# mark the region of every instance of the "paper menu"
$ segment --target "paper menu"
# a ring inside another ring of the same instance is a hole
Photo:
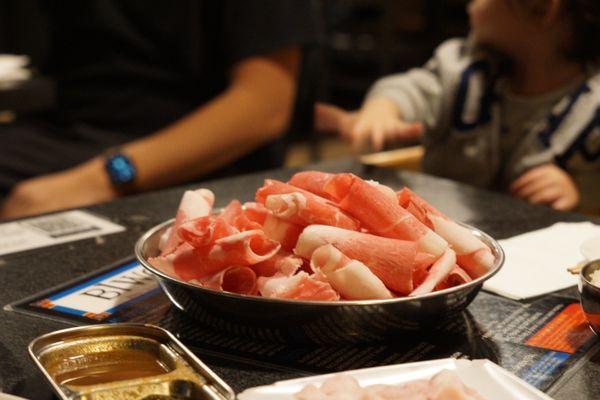
[[[125,227],[114,223],[88,212],[77,210],[72,210],[0,224],[0,256],[7,254],[63,243],[124,231]]]

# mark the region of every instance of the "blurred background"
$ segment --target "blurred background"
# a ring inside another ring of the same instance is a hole
[[[464,0],[320,0],[322,16],[315,16],[323,21],[322,28],[323,32],[319,53],[311,58],[307,64],[294,122],[288,135],[292,143],[288,148],[286,165],[296,165],[347,154],[346,145],[335,138],[319,136],[311,131],[312,124],[311,115],[312,103],[316,100],[329,102],[350,109],[359,107],[368,88],[377,78],[395,72],[399,72],[424,63],[438,44],[446,38],[466,35],[468,24]],[[0,5],[0,53],[22,54],[29,56],[33,78],[15,87],[0,87],[0,123],[8,123],[18,115],[38,112],[53,105],[53,82],[36,73],[36,67],[46,59],[48,49],[47,36],[47,23],[37,1],[27,0],[1,0]]]
[[[359,108],[368,89],[377,78],[396,72],[401,72],[424,63],[443,40],[450,37],[465,36],[468,31],[468,17],[466,13],[466,0],[327,0],[322,3],[324,25],[323,52],[319,66],[317,99],[349,109]],[[349,153],[348,144],[332,137],[325,137],[306,132],[295,136],[295,144],[288,149],[287,165],[299,165],[311,161],[338,157]]]

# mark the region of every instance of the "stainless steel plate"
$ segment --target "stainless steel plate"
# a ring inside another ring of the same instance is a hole
[[[158,245],[161,235],[172,225],[173,219],[152,228],[139,239],[135,247],[136,256],[142,265],[156,276],[163,290],[173,304],[205,326],[250,338],[282,342],[304,342],[320,344],[351,343],[382,340],[403,332],[424,329],[434,329],[444,321],[465,309],[481,289],[483,282],[497,273],[504,261],[504,254],[498,242],[480,230],[466,225],[474,234],[490,247],[495,257],[494,266],[487,274],[463,285],[423,295],[382,300],[344,301],[308,301],[275,299],[217,291],[197,286],[168,275],[153,267],[147,259],[160,255]]]

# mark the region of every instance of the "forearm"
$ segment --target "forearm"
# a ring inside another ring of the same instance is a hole
[[[182,119],[148,137],[123,145],[121,150],[132,159],[137,171],[134,186],[135,190],[141,191],[179,183],[198,177],[230,162],[263,143],[273,139],[284,132],[290,118],[295,94],[297,67],[299,63],[299,51],[295,47],[264,56],[242,60],[231,69],[231,85],[223,93]],[[27,180],[15,186],[4,203],[0,205],[0,217],[15,217],[71,207],[83,206],[112,199],[122,193],[111,182],[104,168],[104,157],[100,155],[93,159],[69,169]]]
[[[362,106],[361,111],[378,110],[378,112],[401,119],[402,121],[404,118],[402,112],[397,103],[392,99],[386,96],[373,96],[367,98]]]
[[[209,104],[174,124],[150,137],[129,144],[123,148],[134,161],[138,170],[135,189],[144,190],[182,182],[202,175],[229,163],[262,144],[275,138],[284,131],[290,111],[272,109],[282,106],[291,108],[291,102],[284,101],[275,107],[266,95],[236,90],[224,94]]]
[[[135,185],[136,190],[147,190],[183,182],[200,176],[227,164],[262,144],[274,139],[284,132],[291,116],[295,94],[295,69],[297,54],[293,53],[290,68],[261,58],[250,60],[232,74],[233,83],[226,91],[184,118],[150,136],[124,145],[122,149],[133,160],[137,170]],[[290,61],[289,52],[282,56]]]
[[[436,75],[423,68],[418,68],[402,74],[398,74],[383,78],[377,81],[369,91],[366,101],[368,103],[376,99],[386,99],[390,102],[395,105],[396,111],[403,120],[411,122],[421,122],[425,124],[430,128],[436,125],[436,120],[442,98],[441,86]]]

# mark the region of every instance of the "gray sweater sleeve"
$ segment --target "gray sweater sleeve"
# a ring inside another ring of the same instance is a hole
[[[367,100],[376,97],[384,97],[392,100],[397,106],[403,119],[410,121],[416,121],[424,123],[429,132],[438,126],[444,103],[446,97],[447,100],[451,74],[456,72],[456,68],[459,61],[464,40],[458,39],[451,39],[441,44],[436,50],[433,56],[423,67],[412,69],[406,72],[385,77],[378,80],[367,93]]]

